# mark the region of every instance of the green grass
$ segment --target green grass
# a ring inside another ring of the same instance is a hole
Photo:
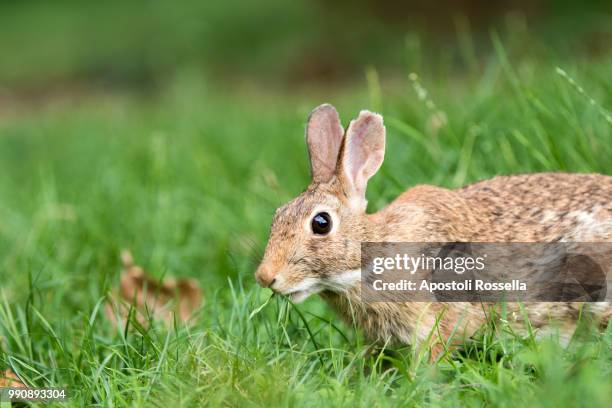
[[[499,174],[552,170],[612,173],[612,79],[612,58],[601,57],[581,66],[580,60],[547,61],[507,51],[493,34],[493,53],[470,72],[425,71],[380,83],[374,70],[356,88],[275,93],[255,89],[229,92],[188,70],[175,76],[159,94],[145,96],[118,94],[96,95],[69,102],[20,107],[0,113],[0,369],[8,365],[32,386],[68,386],[71,406],[198,406],[202,404],[230,406],[550,406],[607,406],[612,396],[612,330],[602,334],[586,325],[566,349],[553,340],[542,341],[518,336],[501,327],[498,337],[484,327],[482,339],[446,361],[431,363],[407,347],[379,356],[367,354],[369,346],[352,326],[343,323],[316,297],[295,308],[277,297],[252,316],[271,294],[256,287],[252,274],[275,208],[301,191],[308,182],[307,158],[303,138],[303,123],[311,107],[326,100],[337,105],[345,123],[365,107],[385,113],[389,149],[381,172],[372,182],[368,193],[371,211],[382,207],[407,187],[421,182],[453,187]],[[106,294],[118,284],[122,248],[131,249],[137,261],[155,276],[191,276],[202,284],[206,302],[189,328],[178,325],[170,331],[160,324],[146,330],[115,330],[101,312]]]

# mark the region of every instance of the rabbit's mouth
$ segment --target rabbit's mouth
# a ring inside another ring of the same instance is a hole
[[[302,302],[310,296],[317,293],[321,292],[323,288],[319,285],[313,285],[313,286],[284,293],[292,302],[297,304]]]
[[[295,282],[289,282],[281,275],[277,275],[272,284],[269,288],[275,292],[288,298],[294,303],[299,303],[303,301],[311,295],[321,292],[324,288],[320,279],[316,277],[305,277]]]
[[[310,295],[309,291],[305,290],[298,290],[287,295],[293,303],[300,303],[310,296]]]
[[[353,269],[331,276],[329,280],[322,281],[310,278],[305,279],[297,285],[288,290],[280,291],[279,292],[286,296],[294,303],[300,303],[309,297],[310,295],[318,293],[324,290],[327,290],[338,293],[342,293],[351,289],[361,281],[361,269]]]

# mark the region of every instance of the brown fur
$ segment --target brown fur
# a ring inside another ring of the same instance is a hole
[[[264,258],[256,274],[258,281],[280,293],[305,295],[317,292],[348,321],[355,321],[371,341],[432,344],[438,341],[446,341],[456,328],[456,343],[472,335],[485,321],[494,304],[450,303],[363,303],[360,298],[360,285],[356,282],[343,282],[342,273],[360,268],[360,242],[440,242],[463,241],[498,242],[552,242],[557,241],[612,242],[612,177],[598,174],[547,173],[497,177],[454,190],[424,185],[411,188],[382,210],[373,214],[365,214],[365,182],[379,167],[384,149],[384,129],[381,116],[362,112],[357,120],[351,123],[338,154],[338,158],[322,165],[336,167],[335,173],[327,178],[316,177],[317,163],[310,163],[315,181],[297,198],[277,210],[272,225],[270,237]],[[557,325],[565,335],[571,334],[582,305],[573,303],[530,303],[525,309],[533,327],[542,328]],[[333,214],[336,229],[326,236],[316,236],[309,229],[310,218],[319,208]],[[612,311],[609,303],[586,306],[601,318],[608,319]],[[523,315],[517,304],[509,303],[510,322],[521,326]],[[332,108],[325,104],[326,120],[333,120]],[[317,147],[307,133],[312,158]],[[351,144],[356,153],[347,153],[347,144]],[[327,128],[334,128],[338,123],[323,123]],[[359,143],[367,146],[359,152]],[[330,156],[327,146],[324,156]],[[364,181],[354,175],[364,176]]]

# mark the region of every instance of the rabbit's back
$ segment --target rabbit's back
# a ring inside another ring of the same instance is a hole
[[[455,191],[459,196],[468,202],[471,209],[478,213],[481,223],[487,225],[489,238],[499,241],[527,242],[532,241],[546,242],[559,241],[612,241],[612,176],[592,174],[539,173],[511,176],[501,176],[466,186]]]

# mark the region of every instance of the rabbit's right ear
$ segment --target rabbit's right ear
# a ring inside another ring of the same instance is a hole
[[[309,117],[306,129],[306,139],[309,153],[312,179],[313,183],[324,183],[329,181],[335,173],[339,153],[342,143],[344,132],[336,109],[331,104],[322,104],[313,110]]]
[[[367,111],[361,111],[357,119],[351,121],[347,130],[342,153],[339,177],[347,194],[355,206],[365,210],[366,202],[365,192],[368,180],[377,172],[383,162],[385,149],[385,129],[381,115]]]

